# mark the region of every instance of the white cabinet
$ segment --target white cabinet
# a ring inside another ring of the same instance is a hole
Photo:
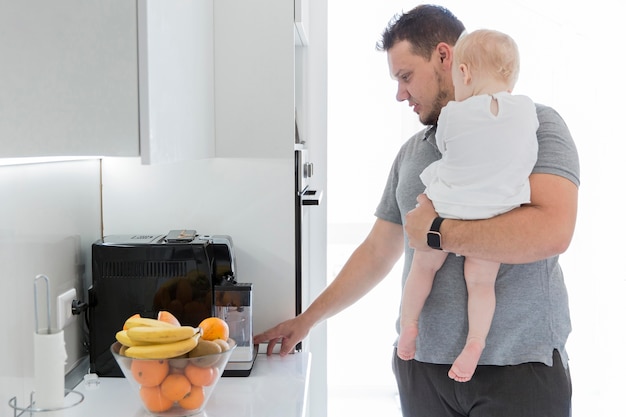
[[[47,156],[142,156],[143,162],[160,162],[214,156],[213,66],[213,2],[209,0],[170,1],[166,0],[119,0],[97,1],[71,0],[0,0],[0,142],[0,157]]]
[[[214,127],[213,51],[213,0],[138,0],[138,7],[140,120],[141,156],[144,163],[170,162],[205,158],[215,156]]]
[[[308,36],[309,38],[308,32],[310,23],[309,10],[309,0],[294,0],[294,21],[296,32],[296,44],[300,46],[305,46],[309,44]]]
[[[294,34],[294,2],[282,0],[229,0],[214,2],[215,70],[215,101],[216,156],[228,157],[293,158],[295,137],[295,57]]]

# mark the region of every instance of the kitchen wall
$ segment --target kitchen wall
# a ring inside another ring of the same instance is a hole
[[[104,234],[165,233],[172,229],[196,229],[200,234],[215,235],[223,234],[232,236],[235,249],[238,282],[253,282],[253,329],[258,330],[265,329],[295,314],[295,301],[294,170],[293,159],[257,159],[219,158],[164,165],[141,165],[139,158],[105,158],[103,162],[103,204]]]
[[[40,163],[0,167],[0,310],[2,337],[0,341],[2,356],[0,360],[0,417],[13,415],[13,410],[6,405],[11,397],[17,397],[17,406],[26,406],[33,387],[33,334],[35,329],[34,280],[39,273],[49,277],[51,321],[56,328],[56,297],[73,286],[82,296],[84,289],[83,282],[91,276],[90,244],[99,238],[101,226],[100,193],[100,163],[98,159],[66,162]],[[83,346],[82,316],[64,330],[68,358],[66,370],[72,369],[86,352]],[[37,280],[39,322],[41,327],[47,323],[45,281]]]

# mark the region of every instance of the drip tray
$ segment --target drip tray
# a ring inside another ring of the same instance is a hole
[[[229,361],[223,373],[223,377],[245,377],[249,376],[252,370],[256,357],[258,353],[258,345],[254,345],[252,360],[248,361]]]

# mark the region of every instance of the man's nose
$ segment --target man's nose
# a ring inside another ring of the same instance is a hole
[[[407,100],[409,97],[409,95],[406,89],[399,84],[398,85],[396,96],[396,100],[400,102]]]

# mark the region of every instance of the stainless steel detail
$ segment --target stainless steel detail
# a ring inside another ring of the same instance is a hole
[[[46,412],[58,411],[73,407],[83,402],[84,398],[84,394],[77,391],[69,390],[65,389],[67,399],[68,394],[74,394],[78,397],[71,403],[62,407],[46,409],[44,408],[33,408],[35,403],[34,404],[33,398],[34,392],[31,392],[29,406],[25,408],[19,407],[17,405],[17,397],[12,397],[9,401],[9,406],[14,410],[13,417],[19,417],[23,415],[27,412],[29,413],[28,415],[32,417],[33,413]]]

